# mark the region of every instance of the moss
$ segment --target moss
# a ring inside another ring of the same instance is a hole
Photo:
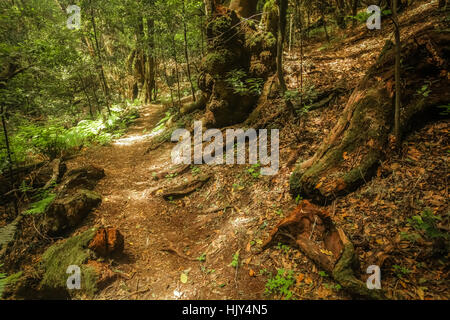
[[[208,73],[212,75],[217,75],[222,73],[228,68],[232,65],[233,57],[232,59],[232,54],[229,50],[221,49],[222,50],[217,50],[209,53],[205,58],[205,68]]]
[[[260,50],[258,49],[262,48],[263,34],[260,32],[257,32],[253,33],[247,33],[246,42],[246,47],[250,50]]]
[[[94,257],[94,253],[87,248],[89,243],[95,235],[96,229],[90,229],[90,230],[59,243],[53,245],[43,254],[41,262],[41,267],[44,274],[43,278],[40,284],[42,290],[50,293],[63,292],[67,291],[67,280],[70,275],[65,272],[70,265],[78,265],[81,269],[81,292],[91,296],[96,292],[97,274],[93,268],[84,265],[89,259]]]
[[[279,13],[278,6],[276,2],[276,0],[268,0],[265,4],[263,8],[263,14],[261,22],[264,27],[264,30],[267,31],[274,33],[277,31],[278,25],[278,17]]]
[[[207,27],[211,32],[213,36],[219,36],[229,31],[233,25],[232,24],[232,19],[231,17],[226,15],[222,15],[213,20],[209,23]]]
[[[353,267],[357,263],[357,259],[355,253],[353,244],[349,243],[345,245],[344,250],[339,260],[336,264],[333,270],[332,274],[334,279],[346,290],[351,294],[357,296],[376,300],[385,298],[383,292],[379,290],[372,290],[368,289],[365,283],[355,277]]]
[[[264,35],[263,49],[269,50],[275,48],[276,46],[277,41],[275,36],[271,33],[273,32],[266,32]]]

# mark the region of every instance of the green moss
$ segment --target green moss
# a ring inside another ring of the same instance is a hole
[[[360,297],[377,300],[380,299],[385,299],[383,291],[378,290],[372,290],[368,289],[365,283],[355,277],[354,273],[353,268],[357,263],[357,259],[355,253],[353,244],[349,243],[345,245],[345,246],[341,257],[334,268],[332,274],[334,279],[346,290],[351,294]]]
[[[20,279],[21,278],[23,273],[21,272],[19,272],[6,277],[6,274],[4,274],[0,273],[0,299],[1,299],[5,288],[8,287],[14,286]],[[2,266],[1,264],[0,267]]]
[[[271,33],[273,32],[267,32],[264,34],[264,38],[263,47],[265,49],[271,49],[276,47],[276,43],[277,43],[276,37]]]
[[[97,276],[95,271],[90,267],[84,265],[89,259],[94,257],[94,253],[87,248],[89,243],[95,235],[96,229],[91,229],[81,234],[73,237],[63,242],[53,245],[43,254],[41,262],[41,267],[44,273],[41,283],[41,289],[54,292],[67,290],[67,280],[70,275],[65,272],[70,265],[78,265],[81,269],[81,292],[91,296],[95,293],[96,289]]]
[[[265,4],[263,8],[263,14],[261,22],[265,31],[273,32],[274,34],[277,30],[278,26],[278,16],[279,12],[278,7],[276,0],[270,0],[265,3]]]
[[[210,52],[206,57],[205,60],[205,67],[207,72],[212,75],[216,75],[221,74],[228,68],[233,65],[233,60],[232,53],[228,50],[224,49],[221,49]]]
[[[269,0],[264,4],[263,11],[264,13],[275,12],[278,14],[278,7],[276,1],[277,0]]]
[[[217,17],[208,24],[208,29],[212,32],[213,36],[219,36],[225,33],[231,29],[232,25],[232,18],[229,16],[225,15]]]

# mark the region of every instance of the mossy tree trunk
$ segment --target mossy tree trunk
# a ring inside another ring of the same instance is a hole
[[[133,77],[133,80],[129,89],[129,97],[133,100],[140,98],[144,103],[148,103],[152,100],[156,85],[155,76],[156,78],[156,61],[154,53],[155,48],[154,37],[154,19],[147,19],[147,35],[144,34],[144,19],[141,17],[137,27],[137,48],[133,50],[128,58],[128,68],[130,73]]]
[[[312,158],[298,165],[291,177],[290,182],[291,193],[295,196],[300,195],[310,198],[319,203],[323,203],[353,191],[373,176],[380,162],[393,147],[394,120],[395,74],[394,70],[395,60],[395,46],[390,42],[385,47],[376,64],[370,68],[368,72],[351,96],[339,121]],[[399,129],[402,136],[414,127],[429,118],[438,116],[441,110],[436,107],[448,104],[450,93],[448,66],[448,55],[450,51],[450,35],[446,32],[441,32],[428,28],[416,34],[403,45],[402,58],[402,71],[403,77]]]
[[[217,6],[214,14],[210,15],[206,29],[208,41],[208,51],[202,62],[202,69],[203,73],[199,86],[208,98],[204,122],[207,127],[221,127],[244,121],[255,106],[260,94],[263,85],[270,75],[274,74],[276,67],[275,59],[276,55],[276,30],[273,26],[273,20],[277,28],[277,8],[274,0],[270,0],[266,6],[262,21],[264,28],[257,28],[255,22],[244,20],[233,10],[222,6]]]

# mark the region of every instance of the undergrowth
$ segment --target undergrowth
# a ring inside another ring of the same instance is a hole
[[[49,119],[43,123],[20,119],[17,128],[10,136],[10,146],[12,155],[12,159],[16,164],[25,162],[31,158],[42,158],[51,160],[61,156],[74,153],[85,147],[95,144],[105,145],[109,143],[114,139],[123,135],[128,125],[135,119],[140,117],[136,106],[128,103],[124,106],[117,105],[112,107],[110,115],[99,114],[96,119],[87,119],[79,121],[75,126],[70,127],[60,119]],[[8,166],[8,160],[6,148],[0,149],[0,173]],[[1,138],[1,145],[5,145],[3,134]]]
[[[292,270],[278,269],[276,274],[273,278],[271,274],[268,280],[267,280],[265,292],[267,294],[278,294],[282,296],[286,300],[292,299],[294,293],[289,289],[294,285],[295,281]]]

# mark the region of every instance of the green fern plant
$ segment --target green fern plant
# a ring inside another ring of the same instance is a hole
[[[13,285],[19,280],[22,275],[22,272],[18,272],[9,276],[8,277],[6,273],[0,273],[0,299],[2,299],[4,291],[4,289],[8,286]],[[0,264],[0,269],[3,265],[4,264]]]
[[[44,213],[50,204],[52,203],[56,196],[56,194],[47,191],[37,195],[37,197],[42,197],[39,201],[32,203],[29,209],[24,212],[25,215],[29,215],[40,214]]]

